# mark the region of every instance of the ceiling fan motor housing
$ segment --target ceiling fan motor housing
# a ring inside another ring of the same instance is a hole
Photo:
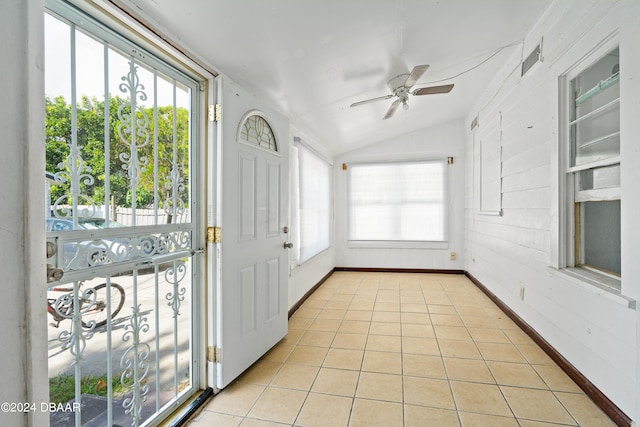
[[[406,74],[401,74],[394,77],[388,81],[388,86],[394,95],[398,97],[400,101],[404,104],[408,99],[409,93],[409,89],[404,86],[405,83],[409,75],[408,73],[404,73]]]
[[[411,90],[423,74],[429,68],[428,64],[414,66],[410,73],[404,73],[391,78],[387,83],[391,93],[387,95],[356,102],[349,106],[354,107],[395,97],[397,98],[391,105],[382,120],[386,120],[393,116],[399,106],[401,105],[405,111],[410,107],[407,102],[410,95],[430,95],[450,92],[454,85],[452,84],[422,88],[412,91]]]

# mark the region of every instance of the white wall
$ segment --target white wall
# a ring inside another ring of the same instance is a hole
[[[3,85],[3,100],[0,113],[0,125],[2,129],[2,155],[0,159],[0,180],[3,184],[0,193],[1,206],[0,213],[0,270],[2,274],[2,293],[3,307],[0,313],[2,348],[0,352],[0,377],[3,385],[0,389],[0,402],[34,402],[40,410],[40,402],[48,402],[47,343],[45,293],[45,245],[42,230],[44,219],[43,201],[45,193],[44,176],[33,171],[44,171],[44,109],[42,100],[43,88],[43,1],[7,0],[0,7],[0,56],[4,59],[0,74]],[[0,426],[48,425],[48,414],[39,412],[20,414],[1,412]]]
[[[640,133],[640,35],[640,2],[629,0],[614,2],[606,0],[556,0],[525,39],[524,48],[525,57],[543,37],[543,60],[521,79],[519,68],[520,54],[511,58],[468,115],[467,124],[478,114],[481,127],[501,113],[503,122],[502,159],[502,217],[478,215],[479,200],[477,136],[465,126],[466,138],[465,268],[517,313],[629,416],[638,422],[638,403],[637,314],[630,306],[640,295],[640,235],[636,223],[640,209],[640,198],[636,183],[640,181],[640,154],[638,140]],[[558,78],[616,30],[619,36],[621,64],[622,249],[622,296],[617,296],[588,284],[572,280],[551,266],[558,266],[559,204]],[[520,287],[525,287],[524,301],[519,298]]]
[[[462,270],[464,198],[464,122],[460,120],[447,123],[378,143],[337,156],[334,165],[334,179],[336,226],[335,240],[336,266],[341,267],[437,269]],[[454,163],[449,166],[449,202],[450,206],[449,229],[449,245],[447,249],[411,249],[349,248],[347,240],[347,213],[346,172],[342,168],[342,163],[399,160],[416,160],[441,159],[454,156]],[[450,252],[457,252],[457,260],[450,260]]]
[[[335,253],[332,247],[317,255],[291,271],[289,281],[289,309],[293,307],[305,294],[325,277],[335,267]]]

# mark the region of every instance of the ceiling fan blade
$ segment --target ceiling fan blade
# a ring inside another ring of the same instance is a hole
[[[385,100],[395,96],[391,94],[379,97],[361,101],[351,104],[350,107],[354,107],[381,100]]]
[[[420,78],[429,67],[429,65],[418,65],[413,68],[410,74],[407,78],[404,84],[404,87],[408,89],[412,87]]]
[[[401,101],[399,99],[395,101],[394,101],[387,112],[383,118],[383,120],[385,120],[393,116],[399,105],[400,105]]]
[[[454,85],[455,84],[451,84],[447,85],[437,86],[422,88],[418,89],[413,92],[413,95],[424,95],[437,94],[448,93],[453,89]]]

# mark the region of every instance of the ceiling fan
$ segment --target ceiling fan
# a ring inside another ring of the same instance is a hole
[[[409,106],[407,102],[410,95],[426,95],[446,93],[450,92],[454,86],[453,84],[420,88],[413,91],[410,90],[429,67],[429,65],[416,65],[410,73],[403,74],[396,76],[389,80],[387,84],[392,93],[387,95],[357,102],[350,105],[350,107],[354,107],[373,102],[389,99],[395,97],[397,98],[391,105],[383,119],[387,119],[393,116],[398,107],[402,104],[403,109],[407,110]]]

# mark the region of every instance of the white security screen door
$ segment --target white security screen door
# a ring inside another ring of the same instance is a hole
[[[50,412],[51,426],[117,425],[126,426],[155,426],[200,389],[199,313],[203,236],[201,200],[202,157],[198,121],[202,114],[199,82],[110,30],[101,23],[61,2],[51,2],[45,15],[46,169],[43,174],[48,196],[42,207],[46,210],[46,232],[49,269],[48,282],[41,285],[47,290],[49,321],[49,401],[73,408],[73,412]]]
[[[288,235],[285,228],[288,220],[288,181],[289,125],[288,120],[260,103],[241,88],[224,79],[218,85],[222,103],[222,120],[217,134],[222,141],[222,208],[221,259],[218,264],[222,270],[218,291],[218,343],[222,362],[218,365],[217,386],[222,389],[233,380],[287,334],[288,308],[287,304],[288,250],[285,246]]]

